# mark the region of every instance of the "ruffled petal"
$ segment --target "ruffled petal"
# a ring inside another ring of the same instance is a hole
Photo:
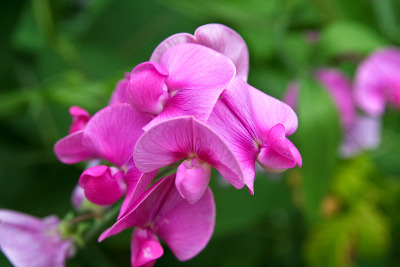
[[[142,127],[148,123],[152,119],[151,115],[137,111],[127,104],[120,104],[106,107],[95,114],[86,126],[83,135],[83,144],[89,151],[93,151],[96,155],[109,161],[119,167],[121,167],[127,164],[132,155],[135,144],[137,140],[143,132]]]
[[[285,136],[285,127],[281,124],[277,124],[268,132],[267,139],[267,144],[261,148],[260,152],[257,158],[258,162],[267,170],[273,172],[280,172],[289,168],[293,168],[297,165],[301,168],[302,160],[300,154],[296,148]]]
[[[166,39],[159,44],[154,51],[151,56],[150,61],[160,63],[161,57],[168,49],[176,45],[186,43],[196,43],[195,39],[193,35],[188,33],[179,33],[171,36]]]
[[[86,198],[90,201],[98,205],[110,205],[114,203],[124,195],[126,190],[126,186],[123,181],[123,173],[115,168],[103,165],[99,165],[85,170],[80,177],[79,181],[79,185],[84,189]]]
[[[141,136],[136,145],[134,153],[134,161],[138,169],[145,173],[167,166],[186,157],[197,157],[215,167],[221,174],[226,179],[237,188],[242,188],[244,184],[242,171],[238,161],[228,145],[219,135],[209,127],[191,116],[186,116],[167,120],[151,128]]]
[[[215,106],[211,114],[207,124],[215,131],[228,143],[230,148],[235,155],[242,169],[245,183],[251,194],[254,194],[255,163],[257,155],[259,150],[258,145],[253,137],[258,135],[256,129],[245,127],[242,122],[231,110],[221,98]]]
[[[163,54],[160,64],[169,71],[169,75],[165,82],[168,88],[170,95],[170,99],[168,100],[164,109],[145,129],[146,130],[158,123],[167,119],[180,116],[191,115],[204,122],[207,120],[215,104],[223,90],[226,88],[235,75],[235,67],[231,61],[225,56],[209,48],[195,44],[181,44],[172,47]]]
[[[224,25],[220,24],[206,24],[196,29],[195,34],[196,41],[200,44],[211,48],[225,55],[232,60],[235,65],[236,69],[236,75],[247,81],[248,74],[249,68],[249,54],[247,46],[245,42],[241,36],[236,32],[230,28]]]
[[[95,158],[96,154],[91,151],[84,146],[83,145],[82,136],[83,138],[83,130],[76,132],[65,137],[61,139],[55,144],[54,149],[55,154],[60,161],[66,164],[73,164],[78,162],[87,160]]]
[[[163,255],[163,249],[161,245],[156,236],[148,229],[136,228],[133,233],[131,244],[131,266],[134,267],[144,266],[148,267],[153,266],[157,259]]]
[[[210,180],[211,174],[211,165],[194,157],[193,159],[187,159],[181,163],[177,170],[176,177],[175,181],[176,187],[181,196],[188,201],[188,203],[192,204],[198,201],[204,194],[208,186]]]
[[[140,64],[133,69],[128,83],[126,89],[126,94],[129,102],[136,110],[156,114],[160,113],[163,109],[167,100],[169,97],[165,83],[164,84],[165,79],[168,75],[168,71],[162,66],[154,62],[145,62]]]

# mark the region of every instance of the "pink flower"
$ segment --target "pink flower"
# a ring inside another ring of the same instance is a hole
[[[59,219],[55,216],[51,216],[41,219],[25,214],[9,210],[0,209],[0,249],[14,266],[23,267],[43,267],[47,266],[51,267],[64,266],[66,258],[72,256],[71,253],[73,248],[73,244],[71,240],[62,240],[60,232],[58,228],[60,223]]]
[[[157,116],[145,127],[145,130],[162,121],[170,118],[188,115],[192,115],[205,123],[215,103],[222,92],[228,85],[235,75],[235,67],[231,61],[225,56],[207,47],[196,44],[188,43],[184,43],[172,47],[162,54],[159,63],[153,62],[147,62],[140,64],[133,69],[131,73],[130,80],[126,88],[126,93],[129,103],[136,109],[143,112],[148,112]]]
[[[84,109],[77,106],[74,106],[69,109],[70,116],[71,115],[73,120],[71,125],[70,127],[69,134],[82,130],[90,118],[90,114],[85,110]]]
[[[186,116],[167,120],[156,125],[151,128],[141,136],[136,145],[134,152],[134,160],[135,164],[139,170],[145,173],[150,172],[169,165],[178,161],[185,159],[178,167],[176,181],[175,181],[178,192],[190,203],[195,203],[203,195],[207,188],[210,178],[212,165],[221,173],[221,175],[236,188],[241,188],[244,186],[242,170],[237,159],[226,142],[212,129],[192,116]]]
[[[148,114],[139,112],[135,110],[128,104],[116,104],[102,109],[93,116],[87,123],[83,129],[67,136],[57,142],[54,148],[56,155],[62,162],[70,164],[95,158],[104,159],[112,163],[118,168],[101,165],[90,168],[84,171],[79,182],[80,186],[84,188],[86,197],[92,202],[99,205],[107,205],[111,204],[124,195],[126,190],[126,201],[130,200],[132,191],[143,177],[143,183],[147,182],[150,183],[156,172],[143,175],[133,164],[132,156],[134,147],[136,142],[143,132],[142,127],[146,125],[153,117]],[[127,203],[124,203],[122,211]]]
[[[125,73],[125,75],[124,79],[120,80],[117,84],[113,93],[108,104],[108,105],[112,105],[119,104],[128,103],[128,101],[126,95],[126,88],[130,78],[130,73]]]
[[[343,137],[339,152],[342,157],[346,158],[351,157],[363,150],[376,148],[380,141],[380,120],[376,118],[361,115],[357,113],[353,98],[350,81],[343,73],[336,69],[330,68],[322,68],[315,71],[315,79],[319,81],[331,96],[338,110],[343,131]],[[285,102],[289,104],[293,107],[297,107],[297,101],[299,86],[296,82],[291,82],[284,97]]]
[[[215,206],[212,191],[208,188],[202,198],[194,204],[190,204],[181,197],[174,186],[174,181],[175,175],[173,174],[163,178],[157,182],[130,204],[124,216],[120,217],[114,225],[108,229],[100,236],[99,242],[110,236],[117,234],[127,228],[136,227],[134,231],[131,243],[131,262],[132,266],[152,266],[155,262],[163,253],[163,249],[157,238],[159,237],[167,244],[178,259],[182,261],[190,259],[198,254],[206,245],[211,238],[215,223]]]
[[[355,99],[358,106],[370,116],[379,116],[383,114],[385,109],[386,103],[390,103],[397,108],[400,108],[400,50],[397,48],[391,47],[393,48],[386,48],[375,51],[370,55],[359,65],[355,75],[354,90],[355,88]]]
[[[207,123],[221,136],[226,140],[239,162],[244,174],[244,180],[251,193],[254,194],[255,161],[258,161],[265,169],[275,172],[279,172],[289,168],[302,165],[302,160],[300,154],[296,148],[286,137],[296,131],[298,123],[296,114],[288,105],[274,98],[267,95],[244,82],[241,78],[237,77],[230,85],[216,105]]]
[[[184,43],[196,43],[210,48],[228,57],[234,64],[236,68],[236,75],[247,81],[247,79],[249,68],[249,55],[247,45],[241,36],[236,32],[227,26],[220,24],[206,24],[196,29],[196,30],[194,35],[187,33],[179,33],[171,36],[164,40],[154,51],[149,61],[160,63],[161,57],[167,50],[176,45]]]

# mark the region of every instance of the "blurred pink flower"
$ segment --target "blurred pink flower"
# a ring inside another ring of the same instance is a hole
[[[72,256],[73,248],[73,242],[70,240],[62,240],[59,228],[60,220],[55,216],[51,216],[41,219],[25,214],[9,210],[0,209],[0,249],[15,267],[58,267],[65,266],[65,259]]]
[[[379,116],[383,114],[387,103],[389,103],[397,108],[400,108],[400,49],[394,47],[377,50],[371,54],[359,65],[355,75],[355,80],[354,84],[355,92],[355,99],[358,106],[370,116]]]
[[[202,198],[194,204],[190,204],[180,196],[174,185],[175,174],[173,174],[161,179],[147,190],[134,201],[130,203],[126,213],[118,219],[116,223],[99,237],[99,242],[108,237],[119,233],[127,228],[136,227],[133,233],[131,244],[131,266],[152,266],[158,258],[163,255],[163,249],[157,237],[159,237],[169,246],[171,250],[179,260],[184,261],[190,259],[203,250],[211,238],[215,223],[215,204],[211,190],[208,187]]]

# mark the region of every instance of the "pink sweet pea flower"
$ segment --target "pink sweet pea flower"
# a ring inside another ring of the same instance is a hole
[[[215,223],[215,204],[211,190],[208,188],[201,199],[194,204],[190,204],[181,197],[174,186],[174,181],[175,175],[173,174],[161,179],[142,194],[133,202],[132,201],[124,216],[120,217],[114,225],[108,229],[99,237],[99,242],[108,237],[119,233],[127,228],[136,227],[134,231],[131,243],[131,266],[152,266],[159,257],[163,256],[163,249],[157,237],[160,237],[169,247],[178,259],[182,261],[188,260],[192,258],[202,251],[211,238]]]
[[[119,168],[101,165],[90,168],[84,171],[79,182],[80,186],[84,188],[86,197],[92,202],[99,205],[110,205],[126,193],[127,194],[126,201],[130,199],[134,188],[136,187],[140,179],[149,183],[156,173],[143,174],[134,166],[132,158],[133,150],[136,142],[143,132],[142,127],[146,125],[153,117],[151,115],[137,111],[128,104],[116,104],[102,109],[93,116],[87,123],[83,129],[67,136],[57,142],[54,149],[57,156],[62,162],[70,164],[95,158],[107,160]],[[123,203],[122,213],[127,203]]]
[[[84,109],[77,106],[72,106],[69,110],[70,115],[71,115],[73,120],[71,125],[70,127],[69,134],[79,131],[83,129],[90,118],[90,114]]]
[[[186,116],[167,120],[156,125],[151,128],[141,136],[136,145],[133,156],[135,164],[139,170],[145,173],[150,172],[169,165],[178,161],[185,159],[178,167],[176,181],[176,186],[179,193],[190,203],[195,203],[203,195],[207,188],[210,179],[211,171],[211,166],[215,167],[227,181],[237,188],[241,188],[244,186],[243,177],[243,173],[238,161],[227,143],[212,129],[192,116]]]
[[[315,73],[315,77],[323,86],[331,96],[338,110],[343,131],[343,139],[338,153],[345,158],[349,158],[366,149],[373,149],[377,147],[380,141],[380,119],[361,115],[357,113],[353,98],[351,91],[351,84],[348,78],[343,73],[336,69],[330,68],[320,68]],[[299,86],[296,82],[290,82],[287,92],[284,97],[285,102],[293,107],[297,107],[297,98]]]
[[[207,24],[197,28],[194,35],[187,33],[180,33],[170,36],[157,46],[152,55],[149,61],[160,63],[161,57],[167,50],[176,45],[184,43],[196,43],[210,48],[218,52],[223,54],[232,60],[236,68],[236,75],[247,81],[247,79],[249,68],[249,55],[247,45],[241,36],[236,32],[227,26],[220,24]]]
[[[160,59],[160,63],[152,62],[147,62],[140,64],[133,69],[131,73],[130,80],[126,88],[126,93],[129,103],[137,110],[157,115],[145,128],[145,130],[165,119],[188,115],[192,115],[204,122],[206,121],[222,91],[226,88],[235,75],[235,67],[229,58],[209,48],[196,44],[186,43],[173,46],[164,53]]]
[[[58,267],[65,266],[65,259],[72,256],[73,248],[73,244],[71,240],[62,240],[60,232],[58,228],[60,223],[59,219],[55,216],[51,216],[41,219],[25,214],[9,210],[0,209],[0,249],[15,267],[42,267],[47,266]]]
[[[400,108],[400,49],[392,47],[393,48],[386,48],[375,51],[370,55],[359,65],[355,75],[354,89],[356,103],[366,113],[371,116],[379,116],[383,114],[385,109],[386,103],[390,103],[397,108]]]
[[[296,148],[286,137],[296,131],[298,123],[296,114],[288,105],[274,98],[267,95],[244,82],[241,78],[237,77],[230,85],[216,105],[207,123],[223,137],[228,142],[230,147],[239,161],[244,173],[245,183],[252,194],[254,193],[255,161],[258,161],[266,170],[274,172],[279,172],[289,168],[302,165],[302,160],[300,154]]]

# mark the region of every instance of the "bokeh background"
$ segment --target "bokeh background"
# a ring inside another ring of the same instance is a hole
[[[138,64],[148,60],[154,48],[166,37],[179,32],[193,33],[198,26],[209,23],[222,23],[236,30],[247,42],[250,53],[249,83],[273,96],[281,99],[290,81],[300,79],[307,89],[299,103],[299,129],[291,138],[303,156],[303,167],[290,170],[282,174],[258,173],[255,183],[255,195],[251,196],[246,189],[237,190],[220,182],[216,174],[211,183],[217,206],[217,222],[212,240],[202,253],[188,262],[180,263],[167,248],[156,266],[400,266],[400,111],[388,107],[383,117],[382,139],[380,147],[345,160],[339,158],[337,151],[341,136],[337,112],[328,96],[310,76],[314,69],[324,66],[338,68],[352,78],[359,62],[378,47],[400,45],[400,0],[206,0],[149,0],[145,1],[127,0],[26,0],[2,2],[0,15],[0,208],[13,209],[40,217],[55,214],[62,218],[71,210],[70,196],[85,165],[68,166],[58,162],[53,152],[53,143],[67,134],[71,119],[67,109],[73,105],[81,106],[92,114],[106,105],[117,81]],[[131,231],[126,231],[99,244],[92,239],[66,266],[130,266],[130,253],[129,246]],[[0,266],[11,266],[4,256],[0,254]]]

